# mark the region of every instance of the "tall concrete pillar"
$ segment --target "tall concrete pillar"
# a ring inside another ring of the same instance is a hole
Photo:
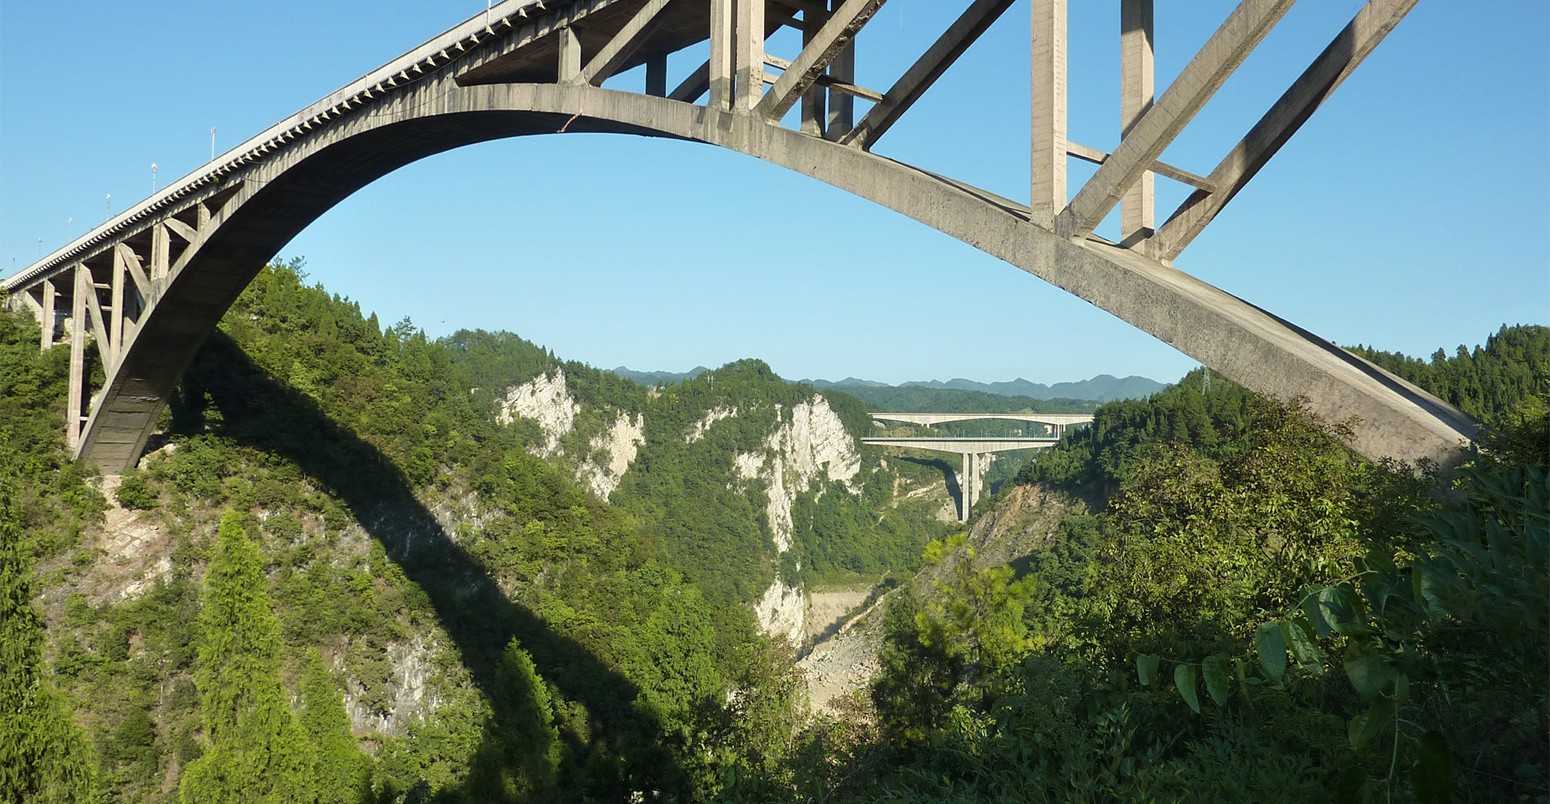
[[[170,235],[167,224],[163,223],[152,227],[152,238],[150,268],[150,277],[154,295],[159,280],[168,275],[170,263]],[[151,300],[145,299],[147,303]]]
[[[111,306],[109,324],[111,351],[115,357],[115,363],[123,351],[125,324],[125,276],[127,269],[124,255],[121,249],[115,250],[111,285]],[[111,372],[113,367],[106,365],[105,370]]]
[[[574,29],[568,26],[559,30],[558,78],[561,83],[576,81],[580,76],[582,65],[582,50],[580,41]]]
[[[1031,44],[1032,70],[1032,149],[1031,206],[1034,222],[1049,226],[1068,203],[1066,176],[1067,150],[1067,0],[1033,0]]]
[[[836,140],[855,127],[854,98],[847,93],[830,91],[828,95],[828,121],[825,134],[827,139]],[[837,81],[854,84],[856,77],[856,60],[855,41],[853,38],[831,63],[828,69],[829,76]],[[843,4],[844,0],[832,0],[832,10],[836,10]]]
[[[646,64],[646,94],[658,97],[667,97],[667,55],[652,57]]]
[[[825,132],[827,87],[815,83],[802,97],[800,110],[801,128],[803,133],[813,136],[823,136]],[[824,16],[813,13],[811,10],[803,9],[802,45],[805,49],[813,40],[825,21]]]
[[[738,0],[736,11],[736,47],[734,57],[736,65],[736,75],[734,91],[737,99],[735,105],[738,110],[752,110],[763,97],[765,56],[765,0]]]
[[[709,106],[722,111],[732,107],[732,98],[734,67],[734,33],[735,21],[733,0],[711,0],[709,79]]]
[[[68,446],[73,450],[79,446],[81,433],[85,377],[84,370],[85,341],[86,337],[87,293],[94,293],[93,281],[87,267],[78,264],[75,268],[70,328],[71,346],[68,407],[66,418],[66,430]]]
[[[966,451],[962,455],[963,461],[963,468],[960,477],[960,522],[967,523],[973,503],[975,479],[974,454]]]
[[[53,346],[56,322],[57,292],[52,280],[44,280],[42,284],[42,306],[40,348],[46,350]]]
[[[1122,79],[1121,122],[1122,136],[1127,134],[1144,113],[1151,107],[1155,97],[1154,70],[1154,15],[1153,0],[1121,0],[1121,75]],[[1122,213],[1121,242],[1150,235],[1155,227],[1155,175],[1148,170],[1125,193],[1121,201]]]
[[[964,472],[958,476],[958,522],[969,522],[969,508],[973,506],[969,501],[970,488],[973,488],[973,452],[964,452]]]

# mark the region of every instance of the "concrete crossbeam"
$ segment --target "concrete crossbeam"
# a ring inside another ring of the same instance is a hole
[[[937,424],[966,421],[997,420],[1035,423],[1062,427],[1090,423],[1094,418],[1092,414],[1001,413],[961,413],[907,412],[901,413],[880,412],[870,414],[874,420],[881,422],[897,422],[918,424],[928,426]]]
[[[818,81],[818,76],[849,48],[855,36],[886,0],[845,0],[831,15],[811,41],[793,62],[791,69],[786,71],[758,104],[757,113],[769,120],[778,120]],[[854,76],[832,74],[834,78],[848,82],[854,82]]]
[[[1059,439],[1050,437],[963,438],[943,437],[878,437],[861,439],[862,443],[880,446],[888,446],[951,453],[974,453],[981,454],[1010,451],[1047,448],[1057,443]]]
[[[578,78],[580,82],[598,85],[616,73],[635,52],[648,33],[652,24],[671,0],[648,0],[625,25],[579,72]]]

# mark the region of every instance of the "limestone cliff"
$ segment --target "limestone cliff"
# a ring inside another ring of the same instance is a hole
[[[551,373],[545,373],[527,382],[509,389],[496,415],[501,424],[509,424],[519,417],[534,421],[539,427],[544,439],[537,449],[540,455],[547,458],[557,454],[561,438],[570,432],[580,407],[569,393],[563,368],[557,368]]]
[[[571,395],[563,368],[558,367],[508,390],[495,415],[502,424],[510,424],[518,418],[530,420],[538,426],[543,440],[533,448],[541,457],[552,458],[565,454],[564,441],[575,428],[583,406]],[[621,412],[604,432],[586,442],[581,455],[573,455],[575,479],[603,500],[609,498],[636,457],[640,446],[644,441],[644,418],[638,414],[632,417]]]
[[[734,464],[740,477],[747,480],[764,480],[767,491],[767,516],[777,553],[783,553],[790,548],[793,532],[791,508],[794,495],[806,491],[814,480],[843,482],[853,493],[860,493],[855,480],[860,471],[860,461],[854,440],[823,396],[814,397],[793,407],[789,418],[782,417],[782,424],[767,438],[760,451],[736,454]]]

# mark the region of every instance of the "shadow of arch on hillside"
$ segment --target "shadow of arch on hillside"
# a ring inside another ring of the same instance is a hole
[[[492,707],[492,718],[470,760],[474,763],[468,785],[479,784],[479,762],[516,762],[500,755],[513,736],[521,737],[521,704],[512,700],[501,654],[514,637],[533,660],[541,676],[555,686],[565,698],[583,704],[593,717],[591,746],[572,744],[577,770],[601,750],[623,760],[625,777],[611,783],[636,789],[675,789],[685,776],[663,747],[661,725],[634,705],[640,690],[577,642],[557,632],[525,606],[509,598],[479,562],[452,539],[418,498],[406,476],[377,448],[327,416],[315,402],[284,385],[262,369],[223,331],[211,335],[185,376],[180,395],[172,401],[174,422],[203,423],[206,400],[221,414],[221,422],[212,428],[215,434],[292,461],[317,485],[337,496],[410,581],[422,590],[477,686]],[[604,780],[588,779],[601,790],[559,790],[561,797],[625,794]],[[452,800],[481,795],[476,789]]]
[[[961,512],[963,505],[964,496],[959,476],[960,470],[955,468],[948,460],[940,458],[929,458],[913,456],[906,454],[896,454],[894,458],[939,471],[943,474],[947,492]]]

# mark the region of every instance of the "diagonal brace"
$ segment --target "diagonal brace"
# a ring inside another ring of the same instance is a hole
[[[841,137],[840,143],[869,149],[935,82],[1010,6],[1014,0],[977,0],[961,15],[885,94],[882,100],[870,110],[855,128]]]
[[[1097,172],[1085,183],[1056,221],[1057,232],[1066,237],[1085,237],[1113,209],[1127,190],[1133,186],[1291,6],[1295,0],[1243,0],[1188,64],[1153,107],[1140,118]]]
[[[1166,261],[1175,259],[1277,152],[1325,100],[1409,12],[1419,0],[1370,0],[1211,173],[1209,180],[1216,189],[1211,192],[1201,190],[1191,194],[1154,236],[1156,258]]]
[[[756,113],[772,121],[780,119],[818,80],[819,75],[838,57],[886,0],[847,0],[844,4],[834,12],[810,42],[765,95],[755,108]]]
[[[576,79],[576,83],[598,85],[611,76],[631,57],[646,37],[652,23],[672,0],[648,0],[613,38],[584,66]]]

